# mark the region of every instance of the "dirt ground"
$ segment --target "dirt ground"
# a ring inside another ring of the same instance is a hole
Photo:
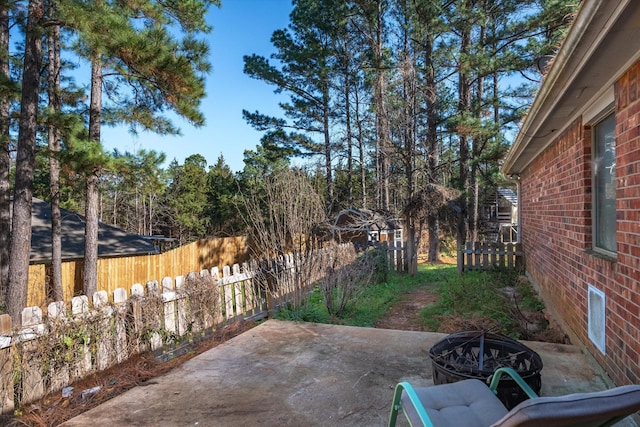
[[[390,307],[382,318],[377,321],[374,326],[378,328],[417,331],[423,331],[432,332],[422,324],[419,314],[422,309],[428,305],[435,303],[439,295],[432,293],[431,290],[424,288],[417,288],[409,292],[404,294],[399,301]]]
[[[427,288],[417,288],[403,295],[399,301],[389,308],[385,315],[373,325],[378,328],[415,331],[449,333],[469,329],[473,330],[492,329],[496,326],[491,320],[479,318],[465,319],[460,317],[450,316],[442,320],[439,330],[433,330],[422,324],[419,313],[425,307],[437,301],[438,295]],[[526,335],[526,340],[565,344],[569,344],[568,338],[558,329],[548,325],[548,321],[542,313],[527,312],[522,314],[528,319],[530,325],[538,325]]]

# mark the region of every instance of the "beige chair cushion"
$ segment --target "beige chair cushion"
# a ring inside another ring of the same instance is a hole
[[[600,426],[605,422],[640,410],[640,385],[629,385],[598,392],[573,394],[557,397],[543,397],[524,401],[515,407],[506,415],[491,427],[527,427],[542,426],[546,427],[579,426],[583,427]]]
[[[416,393],[427,412],[434,425],[438,427],[458,427],[489,426],[507,414],[507,410],[486,384],[478,380],[471,379],[454,383],[428,387],[415,388]],[[415,409],[407,396],[403,392],[401,404],[412,425],[417,426],[422,425]]]

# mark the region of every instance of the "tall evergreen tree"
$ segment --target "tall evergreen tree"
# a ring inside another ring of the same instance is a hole
[[[60,114],[62,109],[60,79],[61,68],[60,27],[59,23],[53,23],[48,30],[47,42],[48,46],[48,98],[50,119],[48,125],[49,173],[49,184],[51,215],[51,240],[52,244],[51,257],[51,275],[48,293],[51,300],[56,301],[63,301],[62,272],[62,221],[60,207],[60,165],[61,133],[58,125],[50,118]],[[55,5],[53,1],[49,0],[48,6],[48,16],[52,19],[55,15]]]
[[[97,291],[98,233],[99,229],[98,206],[99,198],[98,187],[101,170],[105,163],[99,160],[103,154],[100,142],[102,106],[102,94],[103,74],[102,55],[101,51],[95,51],[91,60],[91,89],[89,111],[88,145],[95,148],[87,152],[98,152],[98,157],[90,157],[88,167],[85,171],[86,187],[85,212],[85,223],[83,273],[83,290],[85,295],[93,296]]]
[[[29,262],[31,250],[31,218],[33,191],[33,183],[38,117],[38,103],[40,70],[42,58],[41,20],[45,15],[42,0],[29,0],[22,81],[21,108],[20,114],[13,202],[12,231],[7,298],[6,303],[7,312],[12,318],[16,325],[21,325],[21,310],[26,306]]]
[[[208,224],[208,219],[205,214],[207,205],[207,174],[206,169],[207,163],[202,155],[193,155],[184,160],[184,164],[180,165],[174,160],[168,169],[171,177],[165,204],[169,207],[167,222],[169,226],[168,235],[178,239],[180,244],[192,241],[204,237]]]
[[[270,143],[290,150],[292,155],[321,155],[324,161],[328,210],[333,205],[333,154],[335,142],[332,133],[332,125],[335,120],[336,108],[333,93],[332,83],[336,71],[334,66],[336,58],[335,43],[340,30],[344,26],[346,9],[342,1],[296,0],[291,15],[291,23],[288,30],[278,30],[274,32],[271,40],[277,50],[273,57],[276,61],[276,66],[265,58],[257,55],[244,56],[246,74],[274,85],[278,93],[284,91],[290,95],[291,103],[281,104],[286,119],[266,116],[258,112],[253,113],[242,111],[245,118],[254,128],[267,132],[264,139]],[[316,142],[316,138],[322,142]]]
[[[386,0],[352,0],[352,22],[367,46],[367,58],[363,76],[370,88],[371,109],[375,119],[375,126],[372,132],[374,136],[374,150],[376,184],[375,193],[375,208],[380,210],[389,211],[391,207],[390,194],[391,156],[391,139],[388,107],[389,99],[387,95],[390,70],[392,67],[389,56],[388,41],[390,1]],[[361,175],[361,181],[365,177]]]
[[[440,150],[438,132],[442,112],[438,112],[445,104],[439,99],[440,87],[437,71],[438,67],[438,54],[436,42],[444,30],[441,20],[439,2],[431,0],[414,1],[416,22],[415,27],[416,34],[414,38],[419,47],[421,62],[419,73],[420,77],[420,87],[424,100],[423,106],[424,116],[424,128],[418,131],[421,136],[424,146],[426,185],[439,184],[441,180],[439,170]],[[428,233],[428,252],[427,259],[431,262],[439,261],[440,245],[440,231],[438,215],[432,210],[428,211],[426,220]]]
[[[14,84],[11,79],[10,72],[10,58],[9,45],[10,35],[9,31],[10,27],[9,20],[10,2],[6,0],[0,0],[0,130],[0,242],[4,242],[0,247],[0,303],[4,303],[6,296],[8,282],[10,235],[10,184],[9,179],[11,162],[10,151],[11,147],[10,126],[10,107],[14,92],[13,88]]]
[[[206,210],[209,221],[209,232],[213,235],[223,236],[236,235],[245,229],[244,224],[239,215],[237,207],[241,205],[238,200],[239,192],[239,183],[229,166],[225,162],[224,158],[221,154],[215,165],[211,166],[207,174],[207,181],[208,201]]]
[[[215,0],[201,0],[192,2],[169,3],[149,1],[136,3],[77,4],[70,2],[66,4],[68,24],[79,32],[80,50],[92,62],[92,91],[89,122],[88,144],[100,144],[100,121],[129,123],[133,130],[140,128],[161,133],[180,133],[162,113],[166,109],[172,110],[195,125],[203,125],[204,119],[198,108],[200,100],[204,95],[203,73],[209,71],[209,65],[205,58],[207,47],[205,43],[196,39],[196,34],[210,30],[203,17],[209,5],[220,3]],[[85,293],[92,295],[97,288],[97,252],[98,184],[100,172],[104,165],[97,161],[89,170],[87,178],[84,289]],[[106,76],[115,80],[108,94],[117,101],[104,111],[102,96],[103,84]],[[174,25],[181,29],[184,36],[179,42],[169,29]],[[107,33],[114,37],[104,38]]]

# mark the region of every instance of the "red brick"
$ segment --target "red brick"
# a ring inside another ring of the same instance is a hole
[[[616,105],[616,140],[617,216],[619,220],[617,227],[618,252],[617,263],[602,259],[587,251],[592,246],[591,181],[591,129],[577,120],[542,153],[521,176],[521,219],[522,239],[525,244],[527,271],[539,285],[547,303],[554,312],[562,314],[566,323],[583,343],[592,350],[595,357],[616,381],[627,382],[632,378],[640,378],[640,290],[638,279],[640,275],[640,110],[639,89],[640,63],[636,63],[614,86]],[[605,292],[607,299],[607,355],[603,356],[593,347],[587,336],[587,283]],[[634,367],[630,370],[624,369],[625,365]]]

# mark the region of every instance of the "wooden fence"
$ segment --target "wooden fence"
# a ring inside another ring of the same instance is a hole
[[[382,244],[383,250],[385,250],[387,254],[387,259],[390,271],[395,271],[399,273],[406,270],[406,243],[383,242]]]
[[[98,260],[98,290],[104,290],[110,295],[124,283],[145,283],[151,279],[158,280],[164,277],[176,277],[186,271],[199,271],[247,261],[249,257],[247,241],[245,237],[221,238],[202,239],[180,247],[159,254],[109,258],[102,258]],[[29,267],[28,305],[45,307],[47,302],[46,291],[46,285],[49,279],[48,274],[49,264],[36,264]],[[82,278],[83,260],[62,262],[62,278],[64,301],[70,301],[72,297],[82,294]]]
[[[459,248],[458,253],[458,271],[462,272],[466,270],[514,269],[522,269],[524,266],[524,256],[521,243],[467,242],[464,248]]]
[[[192,272],[186,276],[164,277],[160,282],[155,280],[134,284],[129,290],[117,287],[111,295],[105,289],[98,292],[90,299],[83,295],[72,298],[71,303],[57,302],[49,304],[44,311],[39,305],[23,309],[21,330],[13,330],[10,316],[0,314],[0,415],[11,414],[16,406],[32,402],[52,392],[57,392],[74,381],[110,367],[142,352],[153,351],[159,353],[172,350],[171,345],[201,339],[226,324],[237,319],[259,318],[284,305],[303,290],[309,292],[314,283],[323,277],[330,260],[337,260],[339,266],[346,266],[357,257],[352,245],[343,244],[331,249],[322,249],[319,257],[296,257],[288,255],[269,262],[236,264],[231,267],[204,269],[198,273]],[[267,278],[267,274],[274,275],[274,269],[264,267],[277,265],[278,284],[274,288]],[[316,258],[312,265],[309,258]]]

